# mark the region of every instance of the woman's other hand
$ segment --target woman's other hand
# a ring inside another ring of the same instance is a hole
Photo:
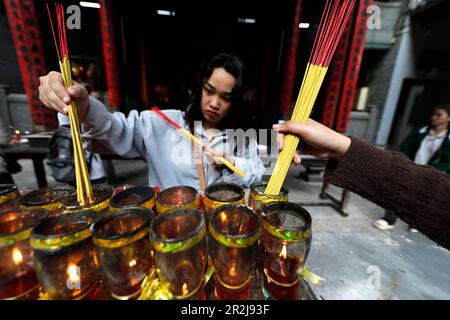
[[[303,153],[312,155],[318,158],[332,158],[339,159],[346,154],[351,143],[351,139],[311,119],[310,119],[304,124],[294,121],[287,121],[281,124],[277,124],[273,125],[273,129],[279,132],[278,140],[280,151],[284,146],[284,138],[286,134],[292,134],[297,136],[301,139],[300,144],[301,152]],[[294,154],[294,162],[299,161]]]

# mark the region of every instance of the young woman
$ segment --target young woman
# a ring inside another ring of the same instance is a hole
[[[249,100],[246,82],[244,65],[239,58],[228,54],[219,54],[204,62],[201,66],[197,86],[192,93],[192,101],[186,112],[175,110],[164,110],[166,115],[202,140],[213,150],[214,154],[206,154],[200,150],[195,151],[191,140],[184,136],[153,112],[147,111],[140,113],[133,111],[127,117],[121,112],[110,113],[102,103],[87,94],[86,90],[78,84],[66,89],[59,73],[52,72],[40,79],[40,99],[48,107],[60,112],[59,119],[61,124],[68,123],[67,108],[71,98],[76,104],[79,117],[84,133],[91,138],[93,151],[101,153],[110,152],[129,158],[140,157],[147,161],[149,167],[148,180],[149,185],[158,185],[163,189],[177,185],[188,185],[200,190],[199,167],[203,170],[206,184],[224,181],[247,185],[261,179],[264,169],[263,164],[257,153],[257,141],[248,138],[247,143],[234,145],[227,133],[227,129],[243,128]],[[224,156],[233,164],[245,173],[245,177],[241,178],[226,167],[212,160],[219,155]],[[198,156],[197,164],[194,155]]]

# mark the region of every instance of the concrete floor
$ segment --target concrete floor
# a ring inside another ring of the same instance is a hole
[[[450,299],[450,252],[419,233],[412,233],[404,222],[399,221],[392,231],[381,231],[372,227],[372,222],[383,216],[383,209],[352,193],[348,207],[349,217],[343,217],[329,207],[306,207],[313,217],[313,241],[307,264],[313,272],[327,280],[321,287],[313,286],[315,293],[322,299]],[[302,168],[292,167],[284,185],[290,189],[289,199],[293,202],[304,202],[321,201],[318,197],[321,187],[321,182],[306,182],[298,177]],[[146,184],[147,180],[146,163],[136,160],[113,160],[119,182],[140,185]],[[13,177],[20,187],[36,187],[31,160],[19,160],[24,170]],[[329,192],[339,196],[339,188],[332,187]],[[55,183],[52,177],[47,176],[49,184]]]

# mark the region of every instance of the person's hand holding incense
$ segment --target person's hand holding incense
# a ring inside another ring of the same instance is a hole
[[[208,158],[215,167],[218,168],[224,166],[224,165],[220,159],[220,157],[222,157],[229,161],[231,164],[235,165],[235,162],[233,157],[221,152],[217,151],[213,151],[213,150],[209,148],[205,148],[204,151]]]
[[[79,120],[82,122],[89,108],[89,96],[87,90],[82,86],[74,81],[72,86],[67,89],[65,88],[63,79],[60,73],[52,71],[48,75],[40,77],[39,98],[46,107],[53,109],[65,115],[68,115],[68,107],[71,101],[75,102]]]
[[[278,151],[281,152],[282,148],[283,150],[284,144],[285,134],[279,132],[277,135],[277,139]],[[301,161],[301,158],[297,150],[294,154],[292,161],[295,165],[296,166],[300,165]]]
[[[284,136],[289,133],[297,136],[301,139],[300,143],[301,153],[312,155],[318,158],[331,158],[340,159],[345,155],[351,143],[351,139],[309,118],[308,121],[304,124],[294,121],[287,121],[281,124],[277,124],[273,125],[273,129],[279,132],[279,148],[282,149],[284,145]],[[294,162],[300,161],[294,155]]]

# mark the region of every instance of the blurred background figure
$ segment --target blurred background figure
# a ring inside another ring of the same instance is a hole
[[[11,141],[11,136],[8,129],[5,125],[3,120],[0,116],[0,184],[15,184],[11,174],[19,172],[21,170],[21,166],[17,161],[8,159],[4,153],[2,149],[9,146]]]
[[[443,172],[450,173],[450,130],[449,126],[450,118],[450,105],[438,105],[433,110],[429,121],[430,125],[414,130],[405,140],[402,144],[400,151],[406,155],[411,160],[420,165],[430,165]],[[374,222],[374,226],[381,230],[389,230],[394,228],[397,217],[393,212],[386,211],[384,217]],[[415,232],[415,229],[410,230]]]

